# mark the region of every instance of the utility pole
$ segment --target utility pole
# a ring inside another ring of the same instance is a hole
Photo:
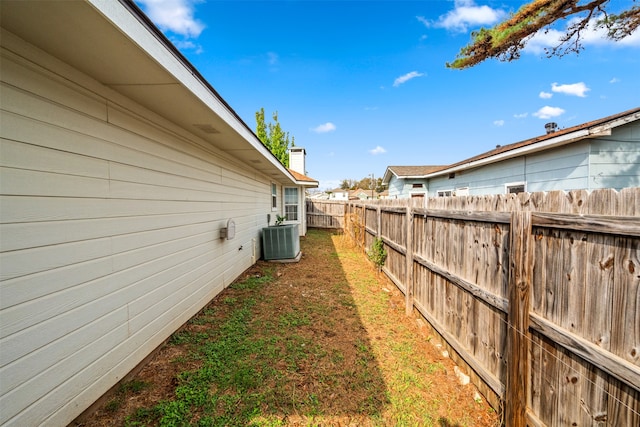
[[[375,187],[374,174],[372,174],[374,173],[370,174],[371,178],[371,198],[373,201],[374,197],[374,191]]]

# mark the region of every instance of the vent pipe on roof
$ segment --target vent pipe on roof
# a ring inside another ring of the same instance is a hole
[[[545,129],[547,134],[553,133],[557,130],[558,126],[557,123],[553,122],[551,122],[545,124]]]

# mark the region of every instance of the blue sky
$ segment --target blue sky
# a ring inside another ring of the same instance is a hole
[[[295,138],[295,145],[307,149],[306,174],[320,181],[320,189],[336,188],[343,179],[361,179],[372,174],[380,178],[389,165],[431,165],[450,164],[503,145],[544,134],[544,124],[553,120],[562,129],[640,106],[640,30],[623,41],[612,44],[593,32],[586,35],[583,52],[559,58],[546,58],[543,49],[553,45],[565,23],[532,39],[518,61],[507,63],[491,60],[467,70],[452,70],[445,67],[469,41],[471,30],[490,25],[527,2],[511,0],[337,1],[259,1],[137,0],[138,4],[250,127],[255,130],[255,112],[264,107],[267,119],[277,110],[281,126]],[[630,6],[633,0],[611,0],[612,12]]]

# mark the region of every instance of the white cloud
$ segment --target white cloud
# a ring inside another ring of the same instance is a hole
[[[171,42],[180,50],[191,50],[195,51],[195,53],[199,54],[203,52],[204,51],[201,45],[195,43],[189,40],[178,40],[172,39]]]
[[[632,34],[619,41],[615,42],[607,38],[607,30],[604,28],[595,28],[595,22],[604,18],[601,14],[598,18],[592,18],[588,27],[590,29],[582,34],[582,42],[586,45],[596,45],[627,46],[640,46],[640,31],[637,30]],[[579,19],[573,19],[568,21],[568,25],[575,24]]]
[[[531,54],[540,55],[545,53],[545,49],[553,47],[559,45],[560,39],[564,33],[550,28],[547,32],[543,30],[539,31],[528,40],[523,51]]]
[[[494,125],[499,127],[504,126],[505,122],[504,120],[495,120],[493,123]]]
[[[553,95],[554,94],[542,91],[541,93],[540,91],[539,97],[543,99],[548,99],[552,97]]]
[[[268,63],[271,65],[275,65],[277,64],[279,60],[279,56],[277,53],[273,52],[267,52]]]
[[[143,6],[145,12],[154,23],[164,31],[168,31],[189,38],[197,38],[204,29],[205,25],[194,18],[194,14],[195,10],[194,5],[198,0],[138,0]]]
[[[525,113],[518,114],[514,114],[514,118],[518,119],[522,119],[527,117],[528,115],[529,114],[525,112]]]
[[[395,87],[397,87],[406,82],[414,78],[415,78],[423,76],[425,75],[416,71],[413,71],[406,74],[395,79],[393,85]]]
[[[488,6],[477,6],[473,0],[455,0],[455,9],[439,17],[438,21],[432,24],[423,18],[417,17],[419,21],[428,26],[439,27],[455,31],[466,32],[469,27],[475,27],[485,25],[491,25],[499,21],[505,15],[504,11],[497,9],[493,9]]]
[[[581,33],[581,42],[584,47],[596,45],[612,47],[622,47],[627,46],[640,47],[640,30],[637,30],[632,34],[619,41],[614,42],[606,37],[606,30],[602,28],[596,29],[594,23],[604,17],[600,16],[592,19],[586,30]],[[545,53],[545,49],[549,49],[558,46],[562,37],[565,33],[565,29],[579,21],[578,18],[568,20],[563,29],[541,29],[527,42],[523,51],[537,55]]]
[[[431,24],[432,23],[423,16],[416,16],[416,19],[427,27],[429,27]]]
[[[369,151],[370,154],[375,155],[382,154],[386,152],[386,151],[383,147],[379,146],[376,146],[374,149],[370,150]]]
[[[621,80],[615,77],[613,78],[608,82],[612,84],[619,83]]]
[[[552,91],[554,92],[581,97],[586,97],[586,92],[591,90],[586,86],[584,82],[578,82],[580,83],[558,85],[557,83],[552,83]]]
[[[336,126],[332,123],[330,122],[326,122],[328,123],[323,124],[311,129],[313,132],[320,133],[326,133],[331,132],[336,130]]]
[[[532,115],[541,119],[548,119],[559,116],[565,113],[566,112],[562,108],[556,107],[544,106]]]

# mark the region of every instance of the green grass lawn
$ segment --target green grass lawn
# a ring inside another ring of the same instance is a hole
[[[329,425],[460,426],[497,425],[497,416],[485,402],[474,400],[472,386],[462,387],[456,383],[451,361],[439,355],[420,331],[415,320],[405,316],[402,296],[345,237],[330,232],[311,230],[302,241],[303,258],[298,264],[273,264],[261,262],[228,288],[170,339],[166,347],[168,368],[175,370],[170,386],[154,400],[150,397],[161,379],[152,372],[123,385],[101,413],[120,414],[126,426],[156,425],[165,426],[321,426]]]

